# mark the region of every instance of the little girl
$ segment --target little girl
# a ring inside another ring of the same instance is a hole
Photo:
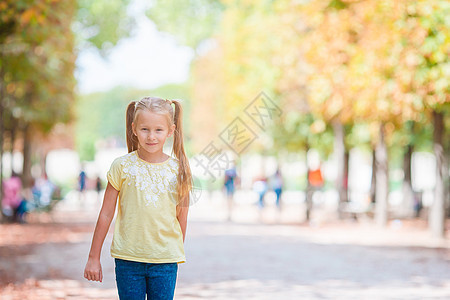
[[[145,299],[146,294],[149,299],[173,299],[177,276],[178,264],[185,262],[184,244],[189,204],[189,194],[193,187],[190,166],[184,150],[182,127],[182,109],[179,101],[147,97],[137,102],[131,102],[128,106],[126,116],[126,130],[128,154],[114,160],[107,174],[108,181],[103,202],[94,233],[88,260],[84,272],[84,277],[89,280],[101,282],[103,277],[100,261],[100,255],[102,246],[115,212],[117,197],[119,201],[112,244],[110,252],[115,261],[116,282],[120,299]],[[163,148],[166,138],[174,135],[173,151],[177,158],[163,154]]]

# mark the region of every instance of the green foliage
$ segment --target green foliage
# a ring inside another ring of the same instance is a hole
[[[82,160],[93,160],[95,155],[96,147],[96,142],[101,140],[114,139],[120,142],[123,147],[126,147],[125,136],[125,111],[128,104],[131,100],[135,100],[136,91],[131,91],[121,87],[117,87],[107,92],[102,92],[85,95],[80,95],[77,104],[77,117],[76,140],[77,150]]]
[[[150,91],[151,95],[157,97],[159,97],[165,99],[170,99],[174,100],[179,99],[183,102],[186,98],[187,94],[187,88],[185,84],[166,84],[161,86],[160,86]],[[182,108],[185,108],[184,104]]]
[[[77,0],[78,6],[76,21],[74,24],[74,30],[77,35],[77,45],[81,48],[92,46],[99,50],[101,55],[105,56],[111,48],[115,46],[122,38],[130,36],[135,25],[135,20],[127,14],[127,10],[130,0],[98,0],[94,1],[88,0]]]
[[[367,151],[371,151],[372,147],[371,146],[371,138],[369,133],[369,127],[367,123],[356,123],[351,126],[345,126],[347,127],[345,139],[346,149],[350,149],[354,147],[358,147]]]
[[[104,52],[119,41],[123,36],[128,36],[133,22],[126,14],[126,8],[129,1],[114,0],[102,1],[67,1],[55,0],[51,1],[43,0],[34,1],[28,0],[15,1],[9,0],[0,2],[0,88],[2,92],[2,106],[9,118],[2,119],[7,129],[12,126],[13,116],[22,128],[27,124],[33,124],[32,128],[48,133],[55,123],[62,122],[66,123],[72,119],[75,81],[74,74],[76,55],[74,30],[79,33],[78,48],[89,45],[93,45]]]
[[[154,22],[159,30],[170,34],[175,37],[180,44],[188,46],[196,50],[203,41],[211,37],[215,31],[221,19],[222,12],[225,6],[218,0],[191,0],[185,1],[163,0],[156,0],[147,12],[147,16]]]
[[[292,152],[314,148],[320,153],[321,157],[326,158],[332,153],[333,147],[333,133],[331,128],[322,120],[308,113],[303,114],[293,111],[286,111],[281,118],[276,120],[275,126],[271,127],[269,131],[274,140],[274,147],[273,152],[275,154],[284,149]]]
[[[328,3],[328,8],[334,9],[338,10],[347,8],[348,6],[348,4],[340,0],[331,0],[329,4]]]
[[[220,4],[216,1],[193,0],[175,4],[171,1],[157,1],[147,14],[160,29],[173,35],[183,44],[196,48],[203,39],[214,38],[216,47],[193,62],[199,71],[193,73],[195,96],[201,103],[221,101],[220,122],[234,117],[245,99],[262,89],[276,95],[285,113],[270,133],[274,141],[274,152],[284,149],[293,151],[317,144],[325,156],[332,147],[332,132],[328,124],[339,119],[346,128],[345,144],[349,148],[357,146],[370,150],[377,139],[378,121],[389,124],[387,140],[392,149],[402,146],[409,140],[419,150],[431,149],[431,123],[428,115],[430,110],[443,111],[445,123],[448,131],[450,75],[449,68],[450,4],[445,0],[427,1],[356,1],[334,0],[299,1],[224,1]],[[419,132],[407,133],[408,122],[416,122]],[[216,95],[203,87],[207,78],[209,86],[218,87]],[[307,98],[308,110],[300,109],[299,99]],[[204,69],[217,76],[205,78]],[[444,145],[450,145],[449,139],[444,135]],[[205,12],[210,12],[210,18],[202,18]]]
[[[435,1],[407,1],[406,8],[407,13],[399,20],[398,25],[404,36],[404,47],[411,59],[400,66],[403,69],[412,68],[413,74],[411,85],[414,92],[422,98],[425,106],[437,111],[441,111],[445,105],[449,104],[450,86],[450,2],[443,0]]]
[[[0,50],[0,87],[4,96],[1,100],[6,112],[18,120],[18,124],[33,124],[35,128],[48,132],[55,122],[67,122],[71,116],[70,105],[72,101],[75,82],[73,74],[75,60],[73,35],[70,29],[75,7],[71,2],[61,1],[8,1],[2,3],[0,18],[2,22],[2,46]],[[4,123],[7,129],[13,124]]]

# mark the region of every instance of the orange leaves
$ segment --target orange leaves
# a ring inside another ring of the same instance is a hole
[[[303,33],[302,43],[299,47],[310,70],[307,77],[308,101],[313,112],[319,113],[328,120],[339,118],[343,121],[360,119],[368,121],[415,118],[415,114],[423,107],[415,94],[416,70],[424,61],[418,50],[426,51],[430,54],[424,58],[431,63],[448,61],[449,49],[441,46],[445,30],[435,21],[431,27],[428,20],[407,17],[405,13],[416,14],[421,10],[426,11],[427,19],[437,12],[435,5],[426,5],[424,0],[418,4],[410,0],[390,1],[334,1],[332,5],[327,6],[330,1],[309,1],[299,13],[306,24],[307,29]],[[443,90],[448,82],[443,75],[442,69],[435,69],[423,72],[422,81],[428,83],[420,87],[429,90]],[[430,31],[436,31],[434,40],[428,37]],[[440,103],[444,97],[433,97],[434,101]],[[415,47],[408,46],[410,39]]]
[[[39,128],[48,128],[56,122],[65,121],[70,112],[66,103],[73,99],[75,54],[73,47],[73,36],[71,28],[76,3],[71,1],[31,0],[16,0],[7,2],[8,12],[1,12],[12,16],[13,21],[8,31],[4,35],[1,63],[4,75],[1,84],[6,86],[5,93],[5,99],[14,100],[14,106],[7,109],[21,111],[21,115],[15,116],[25,122],[33,123]]]
[[[37,2],[34,6],[30,7],[20,14],[19,18],[21,26],[25,27],[31,23],[31,24],[36,25],[45,25],[47,10],[50,8],[45,5],[39,2]]]
[[[307,100],[306,109],[328,121],[337,119],[341,121],[390,122],[397,125],[406,120],[417,119],[420,112],[432,105],[441,105],[449,101],[450,71],[450,30],[448,22],[450,3],[442,0],[424,1],[402,0],[340,0],[334,1],[326,0],[304,1],[281,0],[272,2],[254,1],[226,1],[221,27],[221,34],[217,37],[222,50],[222,62],[215,64],[222,75],[225,102],[230,111],[258,89],[272,89],[281,96],[287,107],[300,107]]]
[[[27,9],[20,17],[20,20],[23,25],[25,25],[29,23],[34,16],[35,18],[35,9],[33,8],[29,8],[31,9]]]

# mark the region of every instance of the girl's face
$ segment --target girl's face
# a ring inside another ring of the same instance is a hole
[[[132,124],[133,133],[137,136],[140,148],[149,154],[162,154],[164,145],[166,138],[170,137],[173,133],[175,129],[175,125],[173,123],[169,128],[166,116],[144,110],[140,110],[135,120]]]

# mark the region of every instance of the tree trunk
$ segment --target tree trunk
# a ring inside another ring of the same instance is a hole
[[[404,176],[402,188],[403,195],[402,212],[403,217],[409,218],[414,216],[414,194],[412,189],[411,172],[411,165],[413,150],[413,145],[408,143],[407,149],[404,155],[403,164],[403,168]]]
[[[41,173],[46,175],[47,176],[46,164],[48,152],[47,149],[48,148],[44,149],[39,153],[40,155],[40,161]]]
[[[24,141],[23,146],[23,169],[22,178],[23,186],[25,187],[29,187],[32,181],[31,170],[31,151],[32,147],[31,142],[31,125],[27,123],[24,128],[23,137]]]
[[[344,162],[343,166],[344,168],[342,188],[340,192],[340,200],[341,198],[343,203],[344,203],[349,201],[348,194],[348,182],[349,170],[349,166],[350,152],[349,151],[345,146],[344,151]]]
[[[388,199],[389,185],[388,168],[388,164],[387,149],[385,141],[385,132],[384,123],[380,124],[379,139],[377,146],[375,155],[376,157],[376,212],[375,219],[378,226],[383,227],[387,225],[388,217]]]
[[[2,207],[3,197],[3,155],[4,135],[4,120],[3,101],[4,97],[3,96],[3,75],[1,71],[0,73],[1,77],[0,78],[0,222],[1,224],[4,219],[3,211]]]
[[[433,111],[433,120],[434,132],[433,136],[434,152],[436,159],[436,183],[434,193],[434,200],[430,208],[429,221],[429,226],[433,235],[437,237],[444,237],[445,233],[445,198],[444,200],[445,192],[445,183],[444,174],[447,169],[444,155],[443,138],[444,125],[443,114]]]
[[[344,127],[340,121],[333,122],[334,136],[334,150],[335,158],[337,161],[337,176],[335,184],[337,190],[339,194],[339,199],[338,212],[339,218],[343,218],[343,214],[342,210],[345,204],[348,200],[346,196],[347,194],[345,186],[345,155],[344,132]]]
[[[370,195],[371,203],[375,203],[376,195],[376,150],[374,149],[372,149],[372,171],[371,182]]]
[[[445,192],[444,199],[446,199],[446,205],[447,209],[446,218],[450,218],[450,177],[447,175],[445,175],[444,178],[444,183],[446,183],[447,189],[446,187]],[[449,170],[450,158],[450,149],[447,148],[446,153],[446,161],[445,170],[444,174],[450,174]],[[445,179],[446,177],[446,181]]]
[[[312,204],[313,204],[312,200],[313,196],[313,189],[308,179],[307,181],[307,185],[305,199],[305,218],[306,222],[309,222],[311,219]],[[307,169],[307,177],[309,177],[310,168]]]
[[[10,139],[11,144],[10,145],[10,150],[11,160],[10,162],[11,172],[14,172],[14,161],[13,157],[14,151],[14,146],[16,135],[16,123],[14,118],[12,116],[11,120]]]
[[[4,73],[3,69],[0,69],[0,223],[2,223],[4,219],[5,220],[2,207],[3,197],[3,166],[4,168],[3,161],[3,155],[4,135],[4,120],[5,118],[3,102],[5,97],[3,96],[5,95],[4,88]]]
[[[310,149],[310,147],[307,143],[306,145],[305,166],[306,164],[307,168],[306,180],[307,184],[305,194],[305,218],[306,222],[309,222],[311,218],[311,214],[313,206],[312,207],[313,202],[312,204],[313,189],[309,179],[309,174],[310,170],[307,157],[308,157],[308,153]]]

